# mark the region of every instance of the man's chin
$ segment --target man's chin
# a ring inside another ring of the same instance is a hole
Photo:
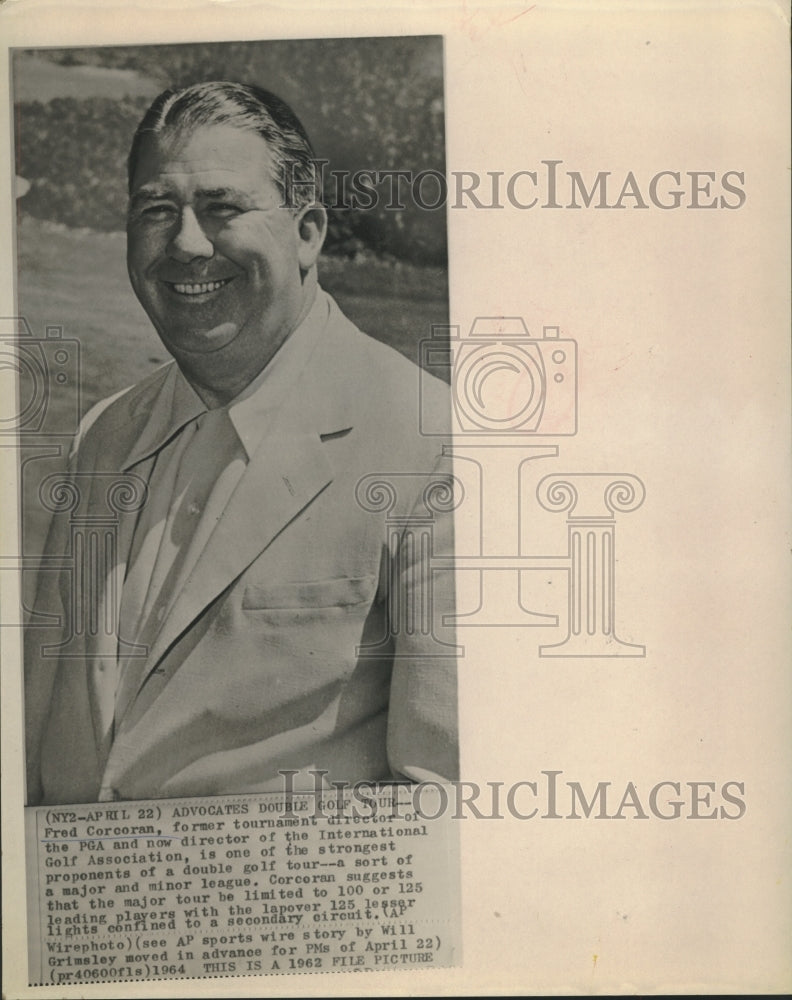
[[[237,324],[230,322],[225,322],[209,327],[191,327],[180,329],[170,328],[166,331],[160,331],[160,337],[164,344],[174,356],[192,356],[211,355],[221,350],[235,340],[239,330]]]

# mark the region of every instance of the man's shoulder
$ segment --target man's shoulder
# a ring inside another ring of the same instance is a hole
[[[111,441],[129,427],[130,420],[139,413],[148,411],[174,368],[175,362],[171,361],[153,371],[137,382],[95,403],[85,414],[80,423],[72,451],[83,449],[92,441]]]
[[[331,327],[337,344],[343,351],[335,360],[339,375],[346,376],[354,386],[360,400],[367,400],[382,410],[387,406],[393,408],[388,411],[388,417],[393,420],[416,413],[415,407],[428,409],[433,413],[450,412],[449,386],[394,348],[378,339],[370,333],[361,330],[335,304],[331,315]]]

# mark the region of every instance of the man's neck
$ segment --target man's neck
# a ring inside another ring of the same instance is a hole
[[[284,344],[303,322],[309,313],[316,299],[318,284],[315,279],[310,284],[306,283],[305,294],[300,311],[285,333],[273,339],[272,350],[253,367],[248,367],[243,370],[236,368],[224,371],[219,359],[214,363],[196,365],[194,357],[175,357],[184,376],[208,409],[215,409],[228,405],[235,399],[261,374]]]

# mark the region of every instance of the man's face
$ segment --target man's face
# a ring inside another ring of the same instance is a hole
[[[267,144],[259,135],[225,125],[210,125],[184,135],[164,133],[144,141],[132,183],[128,226],[128,269],[133,288],[168,350],[186,367],[216,373],[221,379],[230,375],[245,384],[257,374],[308,311],[314,287],[303,279],[318,257],[324,233],[323,209],[295,211],[280,206],[282,199],[273,179],[273,165]]]

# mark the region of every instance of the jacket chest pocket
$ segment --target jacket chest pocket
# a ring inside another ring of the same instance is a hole
[[[278,611],[309,612],[313,610],[339,608],[350,608],[366,602],[370,602],[374,595],[378,580],[374,575],[351,578],[345,577],[317,580],[247,584],[243,592],[242,611]]]

